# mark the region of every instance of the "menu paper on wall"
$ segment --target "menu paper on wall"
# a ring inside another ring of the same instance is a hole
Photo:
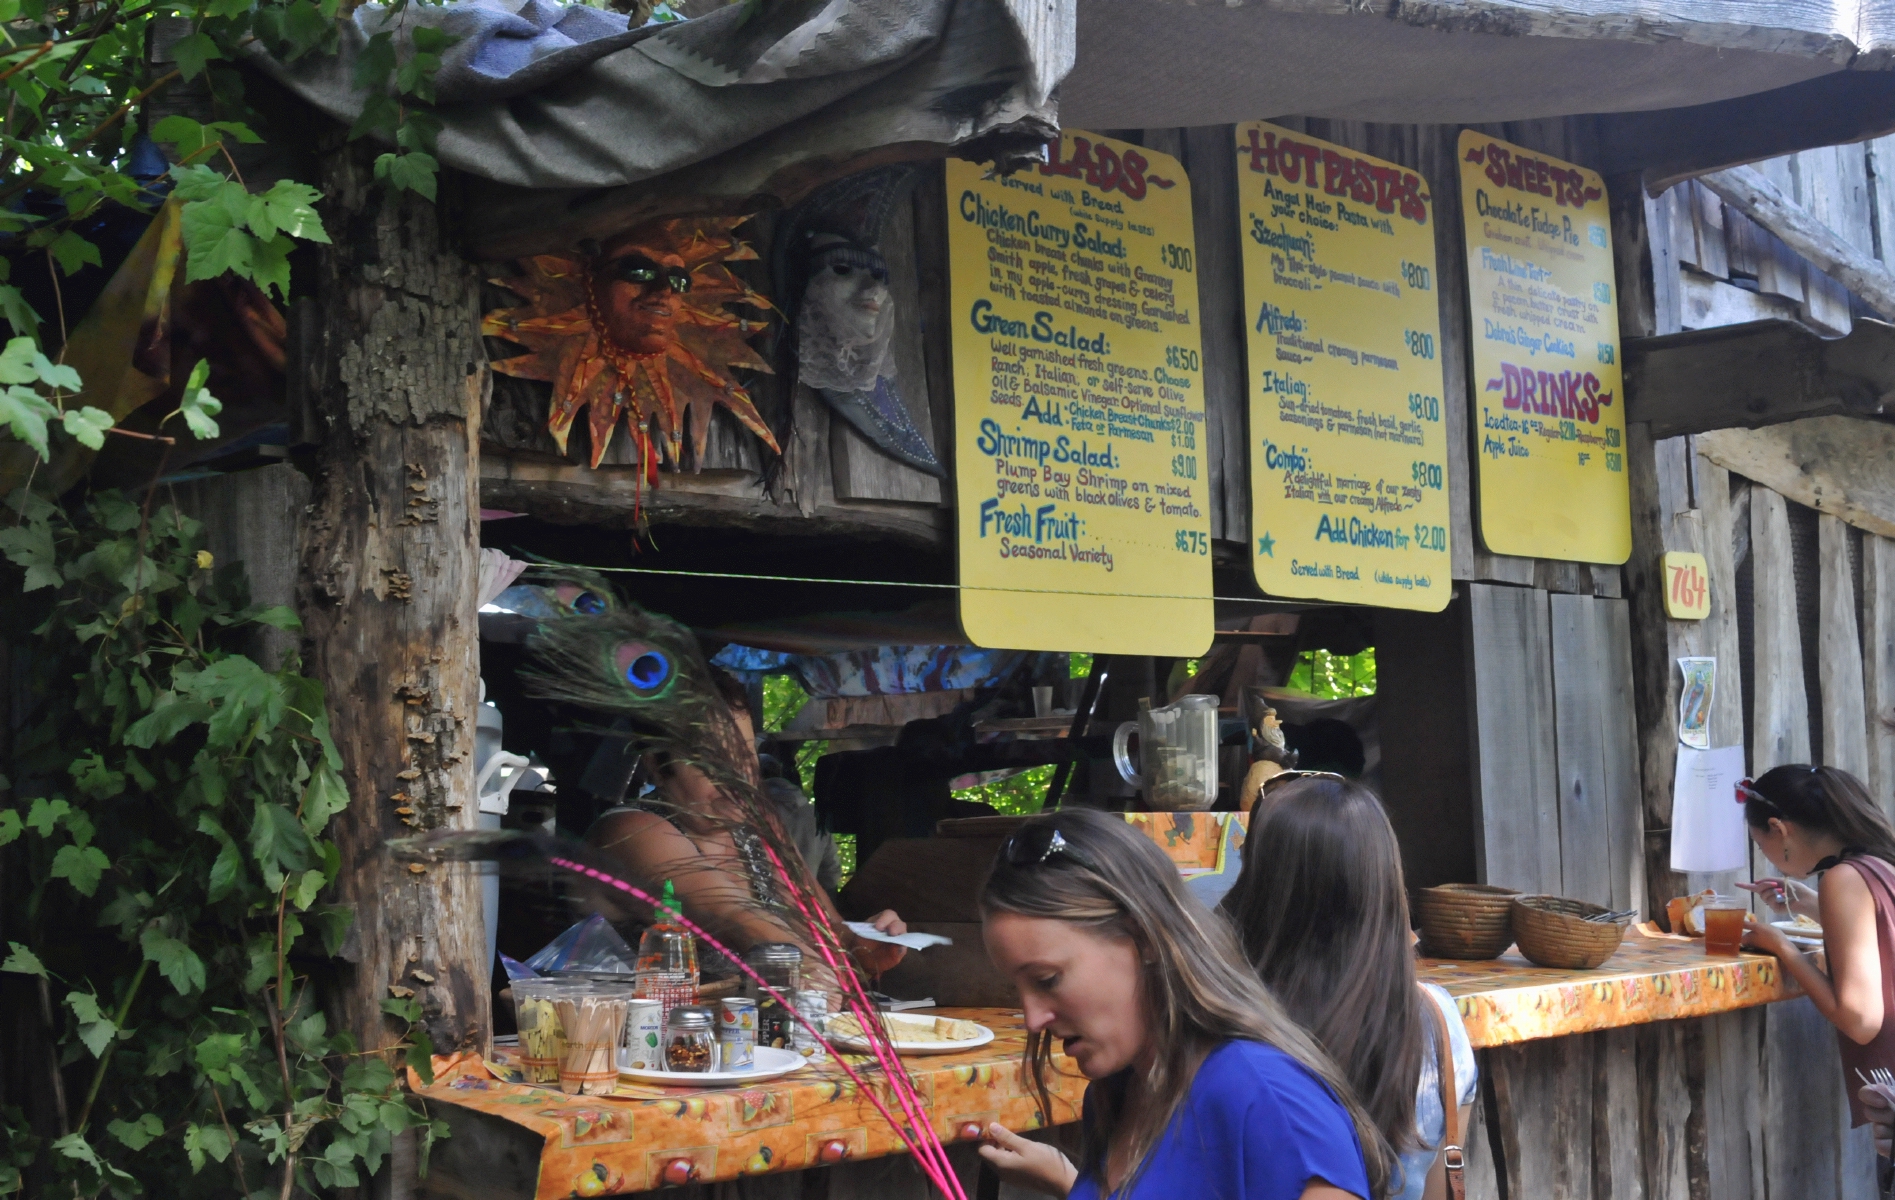
[[[1609,564],[1624,564],[1631,552],[1629,488],[1624,467],[1624,411],[1608,201],[1603,178],[1595,172],[1471,131],[1461,133],[1459,148],[1469,279],[1472,404],[1481,538],[1493,553]]]
[[[1262,122],[1237,126],[1238,187],[1248,331],[1253,564],[1257,585],[1269,593],[1439,612],[1450,599],[1449,509],[1433,208],[1421,178],[1412,170]]]
[[[1209,514],[1194,235],[1189,182],[1174,157],[1071,129],[1048,148],[1048,161],[1010,177],[985,178],[982,166],[954,159],[946,162],[961,624],[970,642],[985,647],[1191,657],[1207,650],[1213,633]]]
[[[1736,798],[1736,785],[1746,772],[1743,746],[1709,749],[1680,746],[1675,768],[1670,866],[1673,871],[1706,873],[1740,869],[1747,865],[1749,846],[1743,808]]]

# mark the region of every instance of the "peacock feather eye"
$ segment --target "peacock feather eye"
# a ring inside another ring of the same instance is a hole
[[[608,611],[608,606],[604,598],[594,591],[570,584],[563,584],[555,587],[554,591],[564,605],[577,614],[589,616],[601,615]]]
[[[616,647],[615,658],[619,674],[634,690],[642,694],[653,694],[663,689],[673,676],[672,666],[667,656],[661,651],[639,642],[625,642]]]

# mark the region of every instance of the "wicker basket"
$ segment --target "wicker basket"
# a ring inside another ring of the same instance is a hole
[[[1468,884],[1449,884],[1419,890],[1416,894],[1415,911],[1424,955],[1431,957],[1470,960],[1494,959],[1512,943],[1511,902],[1517,891],[1490,885]]]
[[[1616,951],[1624,936],[1625,924],[1620,922],[1602,923],[1586,921],[1585,917],[1606,912],[1602,906],[1581,901],[1545,895],[1517,896],[1512,902],[1512,932],[1522,955],[1539,966],[1572,969],[1595,969]]]

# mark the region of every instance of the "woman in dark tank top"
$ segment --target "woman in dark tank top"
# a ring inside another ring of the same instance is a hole
[[[1775,908],[1784,907],[1820,921],[1828,969],[1826,973],[1774,926],[1750,919],[1745,944],[1775,955],[1828,1021],[1835,1025],[1854,1126],[1870,1120],[1857,1089],[1875,1067],[1895,1070],[1895,830],[1854,775],[1829,767],[1785,764],[1737,787],[1751,837],[1772,865],[1789,877],[1820,876],[1816,894],[1776,879],[1749,886]]]

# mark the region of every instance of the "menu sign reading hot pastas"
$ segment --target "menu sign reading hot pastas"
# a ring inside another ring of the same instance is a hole
[[[1440,611],[1450,599],[1449,518],[1432,203],[1419,176],[1411,170],[1259,121],[1237,127],[1238,180],[1249,349],[1253,566],[1258,585],[1271,594]]]
[[[1624,563],[1630,555],[1629,490],[1624,467],[1624,419],[1608,203],[1603,178],[1592,171],[1471,131],[1462,132],[1459,148],[1470,296],[1472,397],[1481,538],[1494,553],[1611,564]]]
[[[1213,622],[1195,251],[1189,183],[1175,158],[1083,132],[1066,131],[1038,167],[1009,177],[985,178],[982,166],[954,159],[946,164],[956,445],[957,525],[962,628],[971,642],[989,647],[1190,657],[1208,648]]]

